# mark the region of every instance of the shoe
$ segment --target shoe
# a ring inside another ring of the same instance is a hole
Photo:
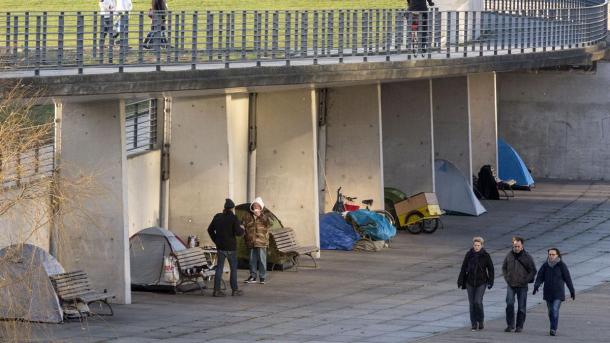
[[[516,333],[518,333],[522,332],[522,328],[521,327],[517,327],[515,330]]]
[[[225,297],[226,295],[223,291],[219,290],[214,290],[213,293],[213,297]]]
[[[265,278],[260,278],[260,284],[265,284],[266,283]]]
[[[475,324],[471,326],[471,331],[473,332],[477,331],[477,325]]]
[[[233,289],[231,295],[234,296],[241,296],[243,295],[243,291],[238,289],[235,289],[234,291]]]
[[[556,331],[554,330],[550,330],[550,336],[556,336]]]
[[[503,331],[506,332],[512,332],[513,328],[509,327],[508,327]]]
[[[484,329],[484,325],[483,322],[479,322],[478,325],[478,330],[482,330]]]
[[[250,284],[250,283],[254,283],[256,282],[256,278],[251,276],[243,282],[247,283]]]

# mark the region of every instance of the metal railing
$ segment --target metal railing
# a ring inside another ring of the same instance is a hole
[[[140,100],[126,104],[125,108],[126,116],[125,131],[126,129],[126,147],[128,155],[149,151],[155,149],[157,144],[157,99],[147,99],[145,100]]]
[[[5,188],[11,188],[23,186],[40,179],[52,176],[55,169],[55,163],[54,136],[52,131],[53,123],[44,125],[43,131],[49,131],[49,135],[45,134],[44,137],[37,138],[35,142],[30,142],[27,148],[22,151],[18,151],[12,156],[0,156],[0,187]],[[25,130],[23,135],[29,135]],[[36,130],[41,131],[41,126]]]
[[[296,65],[432,58],[468,57],[577,48],[604,41],[607,31],[607,0],[484,0],[485,11],[440,11],[434,8],[427,12],[409,12],[402,9],[367,9],[331,10],[162,12],[149,14],[142,12],[100,14],[96,12],[48,12],[0,13],[0,71],[32,70],[38,75],[41,70],[75,68],[82,74],[86,68],[114,67],[121,72],[127,67],[152,67],[157,70],[178,65],[193,69],[203,69],[273,65]]]

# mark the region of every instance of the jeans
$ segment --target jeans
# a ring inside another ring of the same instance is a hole
[[[486,284],[475,287],[467,284],[467,289],[468,297],[470,308],[470,317],[471,325],[476,327],[477,323],[483,323],[484,321],[483,297],[486,289]]]
[[[267,248],[251,248],[250,251],[250,258],[249,262],[250,270],[250,276],[256,279],[257,275],[257,268],[258,270],[258,274],[261,279],[263,279],[266,277],[267,253]]]
[[[522,328],[526,317],[526,309],[527,295],[528,287],[513,287],[507,286],[506,307],[506,318],[507,326],[511,328]],[[516,295],[518,303],[518,308],[516,322],[516,327],[515,324],[515,315],[514,311],[515,297]]]
[[[561,305],[561,301],[560,299],[556,299],[551,301],[547,301],[548,314],[550,323],[550,329],[555,331],[555,329],[556,331],[558,326],[559,310]]]
[[[217,267],[214,282],[214,290],[220,290],[223,273],[224,269],[224,263],[226,258],[228,262],[230,267],[230,285],[232,290],[238,290],[237,281],[237,255],[236,251],[226,251],[218,250],[217,255]]]

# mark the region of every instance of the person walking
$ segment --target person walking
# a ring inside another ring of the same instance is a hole
[[[547,261],[543,264],[538,272],[534,285],[533,294],[536,294],[541,284],[544,284],[543,293],[543,299],[547,302],[548,313],[550,324],[550,335],[555,337],[558,325],[559,311],[562,302],[565,301],[565,284],[568,287],[572,300],[575,300],[575,292],[570,274],[566,264],[562,261],[560,251],[556,248],[551,248],[547,250],[548,256]]]
[[[213,296],[218,297],[222,297],[227,295],[220,289],[224,267],[225,258],[228,262],[230,267],[230,284],[232,291],[232,296],[240,296],[244,293],[238,289],[237,278],[237,246],[236,237],[244,235],[244,230],[239,220],[234,213],[235,203],[230,199],[226,199],[225,202],[223,212],[215,215],[207,230],[210,237],[215,244],[217,249],[217,264],[214,282],[214,287]]]
[[[113,13],[116,9],[115,0],[100,0],[99,5],[101,28],[99,42],[99,46],[100,62],[104,62],[105,42],[106,36],[109,36],[109,45],[111,44],[111,40],[110,35],[113,34]],[[112,56],[109,51],[109,63],[112,63]]]
[[[432,0],[407,0],[407,10],[410,12],[417,12],[411,17],[413,22],[406,27],[417,27],[417,34],[420,40],[419,45],[416,49],[424,55],[428,50],[428,42],[429,22],[428,17],[429,9],[428,5],[432,7],[432,6],[436,6]]]
[[[119,35],[124,28],[126,33],[129,31],[127,25],[128,27],[128,20],[129,12],[133,9],[132,0],[116,0],[116,10],[114,24],[115,29],[114,30],[116,39]]]
[[[266,280],[267,253],[267,249],[269,242],[269,235],[270,221],[266,213],[263,212],[264,204],[262,198],[256,196],[250,207],[250,211],[246,216],[244,221],[245,229],[245,239],[246,245],[250,250],[249,260],[250,272],[250,276],[243,282],[248,283],[256,283],[258,275],[260,284],[265,284]]]
[[[489,254],[483,247],[484,241],[483,237],[474,237],[472,247],[465,255],[457,282],[459,288],[467,290],[468,297],[470,308],[470,318],[472,331],[480,330],[484,330],[484,317],[483,298],[486,288],[492,289],[494,281],[494,268],[493,263]]]
[[[143,47],[146,49],[152,49],[156,45],[163,46],[167,45],[166,32],[166,13],[168,10],[167,4],[165,0],[152,0],[148,15],[151,19],[151,31],[148,33],[146,38],[145,38]]]
[[[514,330],[518,333],[522,331],[526,316],[526,312],[528,284],[533,282],[536,275],[536,267],[532,258],[524,249],[524,238],[516,236],[512,240],[512,249],[507,255],[503,262],[502,271],[507,284],[506,307],[506,318],[507,326],[504,332],[510,332]],[[514,307],[516,295],[518,306],[517,315],[515,324],[515,314]]]

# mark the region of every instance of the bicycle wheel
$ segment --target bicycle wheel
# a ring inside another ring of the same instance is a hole
[[[392,226],[395,226],[396,222],[393,215],[388,211],[384,210],[374,210],[374,212],[382,215],[389,221]]]
[[[408,231],[413,234],[418,234],[422,232],[423,230],[423,220],[420,220],[423,218],[423,214],[419,212],[415,212],[410,214],[406,217],[406,222],[409,223],[409,222],[414,221],[414,223],[410,225],[408,224],[406,226],[407,231]]]
[[[429,234],[433,233],[437,230],[439,226],[440,220],[439,218],[433,218],[431,219],[425,219],[420,222],[424,225],[422,225],[423,232]]]

